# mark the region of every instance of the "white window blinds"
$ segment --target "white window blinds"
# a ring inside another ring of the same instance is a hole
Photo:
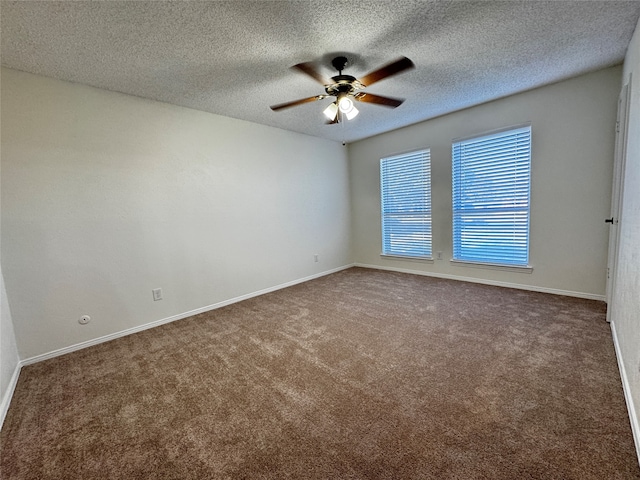
[[[531,127],[527,126],[494,134],[456,142],[452,145],[453,163],[453,260],[507,265],[526,266],[528,262],[529,240],[531,139]]]
[[[431,198],[430,171],[430,152],[428,149],[382,159],[380,164],[381,190],[382,254],[387,255],[393,255],[411,257],[431,257],[432,249]]]

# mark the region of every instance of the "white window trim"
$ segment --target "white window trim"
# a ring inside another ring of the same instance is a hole
[[[433,256],[408,256],[404,255],[386,254],[381,252],[379,256],[386,258],[396,259],[413,260],[422,261],[426,263],[434,263],[434,259]]]
[[[520,273],[533,273],[533,266],[529,265],[509,265],[489,263],[465,261],[463,260],[450,259],[450,264],[460,266],[465,266],[477,268],[482,268],[494,270],[512,271]]]

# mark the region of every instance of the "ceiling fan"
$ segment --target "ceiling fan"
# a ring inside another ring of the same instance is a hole
[[[323,112],[328,119],[328,124],[339,123],[345,117],[349,120],[355,117],[358,113],[353,101],[371,103],[393,108],[400,106],[405,100],[367,93],[362,90],[376,82],[405,71],[415,67],[412,61],[406,57],[402,57],[369,73],[362,78],[358,79],[350,75],[343,75],[342,72],[349,62],[345,56],[338,56],[331,61],[333,66],[339,74],[328,79],[319,73],[312,62],[301,63],[291,67],[311,77],[323,85],[326,93],[302,99],[271,106],[272,111],[276,111],[324,99],[331,96],[337,98]]]

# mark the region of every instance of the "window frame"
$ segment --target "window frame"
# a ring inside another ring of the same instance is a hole
[[[431,185],[431,153],[430,148],[421,148],[407,152],[388,156],[380,159],[380,188],[381,256],[431,261],[433,252]],[[396,210],[407,202],[401,204],[396,201],[391,201],[388,196],[393,189],[391,184],[393,179],[399,183],[406,194],[410,188],[415,189],[405,200],[414,202],[418,209],[407,209],[402,211]],[[392,226],[394,216],[396,220],[403,218],[412,220],[423,228],[412,228],[397,222],[397,229]],[[408,166],[409,162],[419,162],[421,170],[418,176],[414,175],[414,169]],[[422,235],[426,238],[402,241],[402,235],[406,236],[417,235]],[[398,237],[394,248],[391,238],[394,234]],[[420,201],[415,195],[424,196]],[[389,176],[395,170],[394,177]],[[404,175],[398,171],[404,170]],[[391,167],[395,162],[395,169]]]
[[[532,134],[531,122],[452,140],[452,263],[531,272],[530,253]],[[472,148],[473,144],[490,150],[485,158],[479,160],[479,154],[464,156],[461,151],[465,148]],[[505,241],[509,215],[512,217],[512,236],[515,240],[512,245],[504,247],[491,242]],[[495,188],[507,194],[511,187],[511,196],[506,199],[513,204],[499,206],[500,202],[495,200]],[[514,184],[510,187],[504,186],[496,186],[496,176],[506,176],[513,173]],[[471,179],[473,175],[486,174],[491,170],[490,179],[494,185],[493,190],[489,183]],[[509,154],[499,153],[496,145],[505,142],[510,142]],[[492,222],[504,225],[495,227],[492,235],[491,228],[481,230],[483,224],[490,226]],[[501,160],[505,160],[505,166],[496,173],[495,169]],[[485,242],[478,237],[483,234],[494,237]],[[523,148],[518,143],[521,136],[528,141]],[[464,214],[467,218],[467,229],[460,223]],[[462,236],[466,231],[468,240],[464,246]],[[525,214],[525,220],[518,220],[516,216]],[[475,250],[488,255],[469,254]],[[497,253],[501,248],[506,248],[503,254]],[[463,179],[463,175],[467,175],[470,179]],[[473,224],[474,215],[477,223]],[[476,164],[470,168],[469,163]],[[467,160],[466,171],[464,164]]]

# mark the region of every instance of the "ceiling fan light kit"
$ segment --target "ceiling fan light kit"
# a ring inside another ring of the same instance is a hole
[[[301,63],[293,66],[292,68],[309,76],[323,85],[326,93],[302,99],[271,106],[272,111],[277,111],[330,97],[335,97],[335,101],[330,104],[323,112],[328,119],[328,124],[339,123],[345,117],[350,120],[356,117],[359,112],[354,104],[354,100],[360,102],[371,103],[392,108],[400,106],[405,100],[367,93],[362,90],[376,82],[416,67],[412,61],[406,57],[402,57],[390,63],[371,72],[360,79],[354,77],[350,75],[343,75],[342,72],[349,62],[345,56],[337,56],[332,61],[333,66],[339,73],[327,80],[315,67],[311,62]]]
[[[323,112],[326,117],[331,121],[335,120],[338,113],[338,107],[335,102],[329,105]]]
[[[350,120],[356,117],[359,112],[350,98],[346,96],[339,99],[339,109],[342,113],[346,115],[347,119]]]
[[[348,121],[356,117],[359,112],[355,106],[352,100],[346,96],[342,96],[337,100],[329,105],[323,112],[326,117],[330,120],[330,123],[338,123],[337,119],[338,113],[340,113],[347,117]]]

